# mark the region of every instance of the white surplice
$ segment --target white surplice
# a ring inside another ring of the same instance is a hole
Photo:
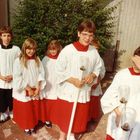
[[[43,98],[44,96],[42,91],[44,88],[46,83],[45,78],[45,74],[43,66],[40,60],[40,64],[38,68],[37,65],[34,59],[29,59],[27,62],[27,68],[24,67],[21,63],[18,57],[15,61],[14,65],[13,78],[13,97],[19,101],[26,102],[31,101],[29,100],[35,99],[28,96],[26,96],[26,91],[25,89],[28,84],[31,87],[37,87],[38,82],[41,81],[41,93],[39,94],[40,98]]]
[[[72,84],[64,81],[71,77],[72,77],[80,79],[86,75],[92,73],[92,72],[96,74],[97,78],[99,74],[102,64],[100,57],[96,49],[92,46],[90,45],[87,51],[77,51],[77,49],[72,45],[74,44],[69,44],[71,45],[67,45],[61,52],[58,57],[56,64],[56,70],[57,80],[58,85],[57,94],[58,98],[71,102],[74,102],[75,100],[75,94],[78,94],[78,91],[79,89]],[[78,102],[83,103],[89,102],[90,100],[90,95],[91,87],[87,85],[84,85],[80,90]],[[83,72],[79,69],[82,67],[86,68],[85,69]]]
[[[57,99],[56,90],[56,78],[57,78],[55,74],[55,68],[56,60],[58,59],[54,59],[47,57],[49,56],[45,56],[42,60],[43,65],[45,72],[46,85],[44,90],[46,95],[45,98],[48,99],[52,99],[56,100]]]
[[[12,48],[7,49],[3,49],[1,45],[0,46],[0,73],[2,76],[13,75],[13,64],[16,58],[19,56],[20,52],[20,48],[14,45],[13,44]],[[12,87],[12,81],[8,83],[9,82],[5,82],[5,81],[0,79],[0,88],[5,89],[11,89]]]
[[[107,134],[109,135],[116,140],[140,140],[140,113],[139,109],[140,103],[140,75],[132,74],[128,68],[127,68],[118,72],[115,76],[112,83],[106,91],[101,99],[101,103],[102,109],[105,114],[108,113],[110,113],[108,118],[107,129]],[[128,132],[124,131],[120,127],[116,127],[115,120],[116,115],[114,111],[113,111],[116,107],[120,107],[121,109],[122,104],[120,103],[119,94],[119,87],[125,85],[129,86],[130,90],[130,93],[128,101],[126,107],[130,107],[136,110],[136,118],[134,126],[131,133],[129,130]]]
[[[91,96],[99,96],[103,94],[100,82],[95,89],[92,89],[91,94]],[[100,75],[101,80],[104,78],[106,70],[105,67],[103,59],[101,57],[102,67],[101,65],[101,70],[99,75]],[[95,82],[95,84],[96,84],[96,83]]]

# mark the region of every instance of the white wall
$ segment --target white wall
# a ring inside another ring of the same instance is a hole
[[[113,14],[115,14],[117,18],[116,22],[116,26],[114,30],[115,32],[114,42],[118,40],[120,40],[120,44],[119,53],[121,54],[118,60],[120,68],[122,68],[127,67],[131,65],[131,59],[130,59],[132,55],[134,50],[139,46],[140,46],[140,10],[140,0],[114,0],[110,5],[118,4],[118,7],[116,13]],[[123,52],[122,54],[120,53]]]

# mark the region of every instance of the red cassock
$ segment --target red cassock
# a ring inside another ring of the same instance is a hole
[[[13,114],[14,118],[13,118],[16,123],[23,129],[29,129],[34,128],[35,125],[37,125],[39,118],[39,102],[41,101],[37,100],[33,100],[26,102],[22,102],[15,99],[14,98],[13,103],[14,104],[13,107],[14,107],[13,110]]]
[[[74,103],[70,102],[64,100],[58,99],[56,103],[54,111],[52,117],[52,122],[56,124],[60,127],[63,132],[67,133],[68,131],[68,129],[70,121],[73,105],[73,104]],[[77,106],[75,115],[72,129],[72,133],[78,133],[85,132],[86,130],[86,125],[88,121],[89,108],[90,104],[89,102],[85,103],[78,103]],[[81,122],[85,122],[86,123],[81,123]]]
[[[98,120],[101,116],[102,114],[100,102],[100,96],[91,96],[90,105],[90,111],[88,112],[90,112],[89,116],[89,120],[93,119],[94,120]]]

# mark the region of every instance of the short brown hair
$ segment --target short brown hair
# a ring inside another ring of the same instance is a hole
[[[50,47],[55,46],[58,50],[59,54],[62,49],[61,43],[57,40],[53,39],[55,40],[48,41],[50,42],[46,45],[46,49],[45,54],[48,54],[48,49],[49,51]]]
[[[87,19],[83,21],[79,24],[78,29],[79,33],[80,32],[84,31],[91,32],[95,33],[96,29],[94,22],[88,19]]]
[[[133,55],[135,56],[136,55],[140,56],[140,46],[134,51]]]
[[[13,39],[13,33],[11,27],[8,26],[4,26],[0,28],[0,36],[4,33],[10,33]]]

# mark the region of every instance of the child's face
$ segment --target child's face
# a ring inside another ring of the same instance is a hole
[[[85,31],[81,31],[83,32],[78,32],[79,41],[82,45],[87,46],[90,44],[93,39],[94,35],[95,34]]]
[[[48,53],[54,56],[58,53],[59,50],[58,49],[56,46],[51,46],[50,48],[49,46]]]
[[[28,57],[32,57],[35,53],[35,49],[33,48],[30,48],[26,49],[26,54]]]
[[[8,46],[10,44],[12,37],[10,33],[2,33],[1,38],[2,42],[4,46]]]
[[[140,56],[136,55],[132,57],[133,66],[135,70],[140,72]]]

